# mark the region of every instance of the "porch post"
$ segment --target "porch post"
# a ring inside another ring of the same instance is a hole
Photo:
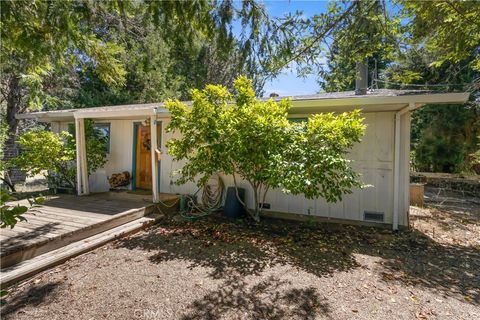
[[[82,118],[75,118],[76,148],[77,156],[76,154],[77,177],[77,195],[85,195],[89,194],[88,178],[86,156],[85,132],[84,119]]]
[[[157,156],[156,152],[158,145],[157,140],[158,142],[157,131],[157,125],[156,114],[150,117],[151,139],[151,154],[152,176],[152,186],[153,202],[158,204],[159,200],[158,179],[158,167]]]
[[[81,134],[80,138],[81,146],[81,160],[82,173],[83,191],[84,195],[88,195],[89,193],[89,183],[87,167],[87,162],[85,132],[85,124],[84,119],[81,119],[80,126],[81,131],[80,129]]]
[[[76,171],[77,179],[77,193],[80,197],[82,194],[82,182],[81,161],[81,157],[80,152],[81,154],[80,139],[80,119],[75,118],[75,132],[76,152],[76,163],[77,173]]]

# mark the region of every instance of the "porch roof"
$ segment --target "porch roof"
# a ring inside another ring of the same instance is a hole
[[[286,97],[275,97],[274,100],[278,101],[284,98],[290,98],[292,102],[290,114],[298,116],[321,112],[342,112],[360,108],[364,112],[397,111],[412,103],[417,107],[427,104],[461,104],[466,102],[469,96],[468,92],[443,93],[439,92],[411,90],[393,90],[381,89],[371,91],[364,95],[355,95],[354,91],[327,93]],[[136,104],[109,106],[91,108],[33,112],[15,115],[19,119],[36,119],[41,122],[72,121],[76,118],[109,119],[141,119],[147,116],[157,115],[159,117],[169,117],[169,112],[164,107],[164,103],[151,103],[147,104]],[[270,98],[262,98],[267,101]]]

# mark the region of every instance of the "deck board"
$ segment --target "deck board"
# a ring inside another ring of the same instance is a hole
[[[44,213],[40,214],[42,215],[33,215],[25,214],[24,216],[27,220],[27,222],[46,224],[47,223],[60,223],[60,226],[64,227],[77,228],[85,227],[85,226],[89,224],[84,223],[74,222],[73,220],[69,220],[67,221],[63,219],[59,219],[57,218],[53,215],[47,215]]]
[[[54,210],[51,208],[45,208],[36,215],[50,216],[59,220],[68,221],[77,221],[80,223],[91,224],[90,220],[91,221],[103,221],[109,219],[112,215],[101,215],[97,214],[93,215],[89,215],[84,211],[66,211],[68,210],[60,211]],[[89,210],[86,207],[85,210]]]
[[[150,198],[144,195],[121,193],[103,193],[80,197],[72,195],[63,195],[51,196],[39,207],[25,214],[26,221],[19,222],[13,229],[0,229],[0,235],[1,245],[0,256],[14,261],[27,259],[36,255],[40,252],[68,244],[69,239],[77,241],[82,238],[82,234],[90,236],[98,231],[116,227],[133,219],[137,219],[152,210],[153,204],[144,200]],[[169,194],[161,194],[162,201],[169,200],[177,196]],[[25,205],[29,205],[26,200],[16,202]],[[6,266],[2,260],[2,268]],[[10,259],[14,255],[19,256]]]

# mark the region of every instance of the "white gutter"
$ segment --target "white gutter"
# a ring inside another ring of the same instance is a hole
[[[123,110],[89,111],[78,111],[73,113],[74,119],[89,118],[93,119],[98,118],[110,118],[112,119],[122,117],[148,117],[156,114],[152,108],[148,108],[150,109],[145,109]]]
[[[394,145],[394,191],[393,198],[394,203],[393,210],[393,221],[392,228],[394,231],[398,230],[399,220],[399,203],[400,181],[400,158],[401,136],[401,116],[406,113],[413,111],[421,107],[424,104],[415,104],[414,102],[410,102],[408,106],[407,106],[395,113],[395,122]]]
[[[380,96],[370,95],[330,98],[315,98],[305,99],[297,98],[292,100],[292,109],[299,107],[328,107],[351,106],[385,105],[401,105],[413,103],[430,104],[440,104],[465,103],[468,99],[470,93],[466,92],[456,92],[454,93],[438,93],[432,94],[428,93],[424,94],[418,94],[394,96]]]

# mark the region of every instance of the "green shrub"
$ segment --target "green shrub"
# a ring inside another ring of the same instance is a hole
[[[354,143],[361,140],[365,127],[358,111],[336,115],[332,113],[315,115],[306,122],[296,123],[288,120],[289,100],[275,101],[271,99],[266,101],[256,99],[251,82],[242,76],[233,83],[237,94],[233,97],[224,86],[209,85],[203,90],[192,91],[193,103],[191,108],[178,101],[169,101],[165,104],[173,116],[167,130],[178,130],[183,136],[178,139],[171,139],[168,143],[169,152],[175,160],[186,160],[186,164],[181,168],[178,183],[197,180],[200,186],[213,174],[218,172],[233,176],[234,182],[239,177],[247,181],[253,190],[254,208],[248,211],[255,220],[259,220],[260,203],[264,202],[268,189],[281,188],[287,193],[304,195],[308,198],[324,197],[329,203],[341,200],[343,194],[350,193],[353,188],[362,186],[357,173],[352,170],[345,156]]]
[[[65,131],[60,132],[59,134],[48,131],[40,130],[34,130],[24,133],[19,137],[18,142],[21,148],[21,154],[12,161],[12,165],[25,171],[31,175],[43,174],[47,178],[48,182],[51,187],[65,187],[76,188],[76,143],[73,135]],[[107,162],[106,155],[107,151],[105,137],[101,136],[98,132],[94,130],[92,121],[85,121],[85,133],[87,157],[87,168],[89,176],[93,172],[102,167]]]

